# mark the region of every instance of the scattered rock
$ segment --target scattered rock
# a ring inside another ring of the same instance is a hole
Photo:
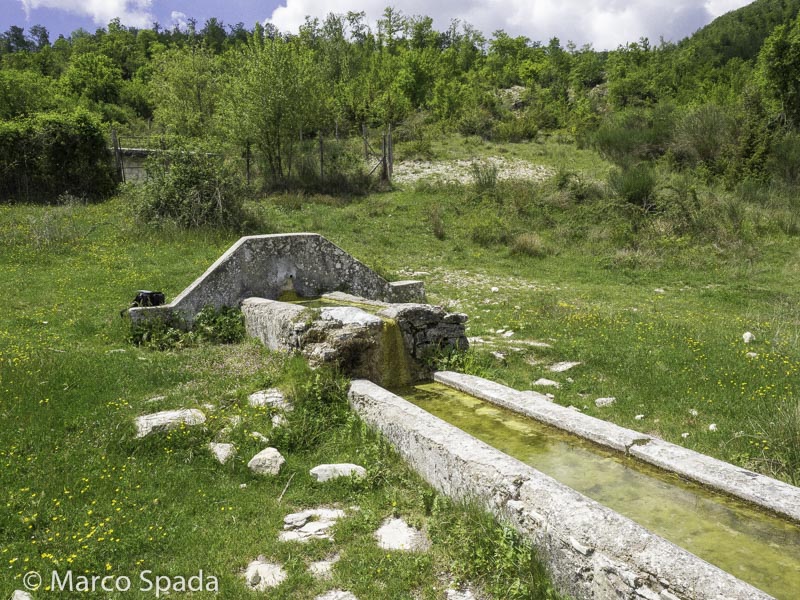
[[[287,515],[284,519],[284,531],[280,533],[279,540],[285,542],[294,541],[303,543],[315,539],[325,539],[332,540],[332,536],[329,530],[339,519],[345,516],[345,511],[338,509],[317,508],[319,509],[311,509]]]
[[[554,394],[550,393],[546,393],[545,396],[551,402],[555,400],[555,398]]]
[[[445,600],[476,600],[476,598],[472,591],[468,588],[461,590],[449,589],[446,591]]]
[[[508,338],[512,337],[515,333],[514,331],[509,330],[502,334],[504,338]]]
[[[581,364],[580,362],[559,362],[549,367],[549,371],[558,373],[567,371]]]
[[[400,550],[422,552],[426,551],[430,547],[431,543],[429,539],[424,532],[411,527],[402,518],[388,518],[383,523],[381,527],[375,533],[379,547],[388,550]]]
[[[173,429],[183,424],[189,426],[201,424],[206,421],[206,417],[200,410],[194,409],[180,409],[160,412],[141,416],[136,418],[135,423],[137,430],[136,438],[142,438],[156,431],[163,431]]]
[[[247,585],[251,590],[263,592],[270,588],[276,587],[282,583],[288,576],[285,570],[278,564],[266,562],[262,557],[260,557],[249,564],[246,568],[244,576]]]
[[[742,338],[745,344],[749,344],[755,341],[755,339],[756,339],[754,334],[748,331],[743,334]]]
[[[544,378],[541,378],[532,383],[533,386],[550,387],[560,388],[562,386],[559,382]]]
[[[256,474],[265,475],[277,475],[285,462],[284,458],[276,448],[269,447],[256,454],[248,463],[248,468]]]
[[[491,291],[492,293],[496,293],[499,292],[499,288],[497,287],[491,287]]]
[[[338,589],[334,589],[327,592],[323,594],[316,596],[314,600],[358,600],[356,596],[350,592]]]
[[[634,419],[638,421],[641,420],[642,420],[646,417],[645,416],[644,414],[639,414],[635,416]]]
[[[283,410],[292,410],[292,405],[285,398],[284,394],[278,389],[272,388],[270,389],[258,391],[248,396],[248,404],[252,407],[271,407]]]
[[[595,399],[595,405],[600,408],[603,407],[607,407],[613,405],[616,401],[616,397],[606,397],[602,398]]]
[[[717,424],[713,423],[708,426],[708,430],[711,432],[716,432],[718,429]]]
[[[145,403],[155,403],[163,400],[166,399],[166,396],[160,395],[152,397],[146,400],[145,399]]]
[[[687,439],[690,435],[688,432],[683,432],[681,435],[681,436],[683,439]]]
[[[667,292],[662,288],[656,288],[655,290],[654,288],[654,293],[660,294],[664,294]]]
[[[699,414],[699,412],[695,409],[693,408],[689,410],[689,414],[693,417],[697,417]]]
[[[506,355],[503,353],[498,351],[494,351],[490,353],[493,357],[499,361],[503,361],[506,359]]]
[[[284,427],[288,425],[288,422],[286,418],[283,414],[276,414],[272,416],[271,421],[272,427],[275,428]]]
[[[754,352],[749,352],[746,354],[747,358],[753,359],[758,357],[758,354]]]
[[[250,437],[258,441],[266,444],[269,441],[268,438],[261,433],[257,431],[253,431],[251,432],[250,433]]]
[[[245,489],[247,488],[247,484],[245,483],[241,483],[239,486],[240,489]]]
[[[338,554],[324,560],[313,562],[309,565],[308,570],[312,576],[317,579],[324,580],[332,578],[332,571],[334,566],[340,559],[340,555]]]
[[[315,467],[310,470],[310,474],[319,482],[324,482],[341,477],[350,477],[361,478],[366,476],[366,469],[361,466],[349,463],[342,463],[338,464],[322,464]]]
[[[225,464],[236,455],[236,450],[234,445],[229,443],[225,443],[209,442],[208,447],[214,456],[221,464]]]

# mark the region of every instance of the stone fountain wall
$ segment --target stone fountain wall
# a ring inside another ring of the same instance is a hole
[[[446,312],[441,307],[416,303],[389,304],[337,293],[322,296],[331,305],[318,309],[261,298],[248,298],[241,304],[248,334],[259,339],[271,350],[301,352],[313,366],[334,365],[352,377],[365,378],[390,387],[399,387],[430,378],[432,373],[426,361],[435,351],[452,349],[465,350],[468,346],[465,330],[467,315]]]
[[[190,327],[197,313],[206,306],[218,308],[239,306],[244,299],[254,297],[275,300],[288,291],[309,299],[337,291],[350,293],[368,299],[389,302],[425,302],[424,285],[419,281],[406,281],[390,282],[321,235],[313,233],[292,234],[264,235],[242,237],[203,274],[182,292],[169,304],[157,307],[137,307],[129,310],[130,317],[135,322],[153,318],[170,319]]]

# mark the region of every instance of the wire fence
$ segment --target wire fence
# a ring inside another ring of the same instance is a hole
[[[347,174],[357,173],[389,183],[392,177],[394,152],[391,126],[385,130],[362,125],[359,131],[344,135],[324,135],[319,132],[316,136],[300,135],[290,154],[281,164],[281,178],[300,180],[314,179],[323,185],[326,180],[335,181]],[[110,138],[118,177],[121,182],[140,182],[147,178],[147,161],[162,155],[176,144],[177,140],[164,135],[136,135],[112,130]],[[235,165],[236,170],[248,184],[274,180],[276,174],[255,151],[252,145],[248,145],[239,152],[223,151],[219,153],[226,161]]]

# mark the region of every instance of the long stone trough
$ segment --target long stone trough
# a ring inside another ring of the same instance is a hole
[[[547,563],[557,588],[577,598],[598,599],[620,598],[658,600],[740,599],[761,600],[771,596],[659,536],[644,527],[516,459],[488,445],[396,395],[367,380],[356,380],[350,385],[349,402],[366,423],[383,434],[393,444],[406,461],[434,487],[453,499],[478,503],[507,522],[533,542],[541,558]],[[597,442],[628,452],[647,446],[652,438],[594,419],[597,423],[576,419],[568,427]],[[493,401],[504,398],[518,404],[513,410],[532,404],[533,396],[482,379],[451,373],[436,373],[437,380]],[[766,499],[770,495],[768,483],[748,476],[742,483],[757,481],[745,494]],[[778,504],[783,514],[796,514],[790,486]],[[550,422],[562,426],[571,417],[550,404]]]

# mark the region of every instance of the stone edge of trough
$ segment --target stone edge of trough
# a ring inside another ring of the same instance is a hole
[[[367,380],[354,380],[348,395],[350,404],[365,422],[385,436],[403,457],[428,483],[455,500],[477,502],[508,522],[532,542],[548,565],[556,588],[578,598],[657,598],[661,600],[692,600],[724,598],[735,600],[766,600],[770,596],[649,531],[636,523],[525,464],[493,448],[394,394]]]
[[[553,403],[537,392],[522,392],[483,378],[451,372],[438,372],[433,375],[435,381],[603,445],[629,454],[645,462],[675,473],[706,486],[744,500],[800,523],[800,489],[787,483],[756,473],[692,450],[637,432]]]

